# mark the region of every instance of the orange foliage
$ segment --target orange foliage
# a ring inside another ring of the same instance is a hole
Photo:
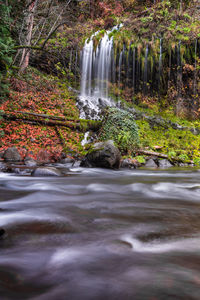
[[[1,132],[2,134],[0,142],[0,152],[10,147],[15,146],[17,147],[23,159],[27,154],[35,159],[38,157],[43,155],[44,151],[51,161],[55,161],[60,157],[63,150],[63,146],[76,152],[78,152],[81,138],[81,134],[77,132],[74,132],[67,128],[62,128],[60,130],[65,141],[65,145],[63,145],[63,141],[61,141],[55,128],[46,126],[26,124],[19,121],[11,121],[1,120]],[[10,113],[14,114],[18,111],[27,112],[32,112],[42,114],[46,114],[50,116],[57,116],[69,119],[78,119],[79,115],[79,112],[75,104],[74,100],[65,97],[62,90],[55,86],[54,88],[48,89],[43,88],[43,90],[35,89],[31,89],[27,83],[19,80],[13,80],[13,87],[16,89],[11,94],[7,101],[0,105],[0,110],[10,114]],[[40,78],[38,78],[38,85],[40,81]]]

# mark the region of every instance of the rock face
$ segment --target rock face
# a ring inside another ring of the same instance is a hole
[[[13,147],[10,147],[12,148],[8,148],[7,151],[6,149],[3,155],[3,159],[8,162],[17,162],[21,161],[21,156],[18,151],[17,148]]]
[[[120,167],[120,163],[121,155],[119,149],[115,146],[113,140],[108,140],[110,141],[96,143],[93,147],[82,161],[81,164],[82,167],[96,167],[113,169],[117,169]]]
[[[31,174],[32,176],[37,177],[55,176],[62,176],[62,173],[57,169],[53,167],[38,167],[40,168],[36,168]]]

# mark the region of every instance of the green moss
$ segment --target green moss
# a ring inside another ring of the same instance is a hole
[[[136,122],[139,128],[140,143],[142,148],[148,147],[149,150],[154,150],[154,146],[161,146],[162,153],[166,154],[171,158],[179,160],[185,162],[187,162],[191,160],[196,161],[200,156],[200,136],[198,135],[194,136],[190,131],[186,131],[176,130],[172,128],[164,128],[160,126],[153,126],[152,128],[146,120],[138,120]]]

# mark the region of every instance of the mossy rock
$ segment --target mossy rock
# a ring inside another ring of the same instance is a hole
[[[106,111],[103,121],[102,125],[102,129],[100,135],[100,140],[107,140],[112,139],[115,143],[122,153],[132,153],[138,147],[139,143],[139,139],[138,128],[135,122],[133,115],[126,111],[118,108],[108,108]]]

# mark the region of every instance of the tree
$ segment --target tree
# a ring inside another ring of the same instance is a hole
[[[47,42],[51,37],[58,29],[61,26],[69,21],[66,17],[70,3],[74,1],[70,0],[64,1],[54,0],[25,0],[25,6],[22,12],[22,16],[21,20],[18,20],[18,34],[17,32],[18,40],[18,50],[14,61],[19,61],[20,72],[24,72],[29,64],[30,54],[32,49],[39,50],[43,50]]]
[[[0,1],[0,99],[7,93],[8,89],[8,85],[5,79],[6,77],[9,66],[12,62],[12,56],[13,44],[14,46],[13,40],[11,36],[10,27],[11,20],[10,15],[10,10],[8,6]]]

